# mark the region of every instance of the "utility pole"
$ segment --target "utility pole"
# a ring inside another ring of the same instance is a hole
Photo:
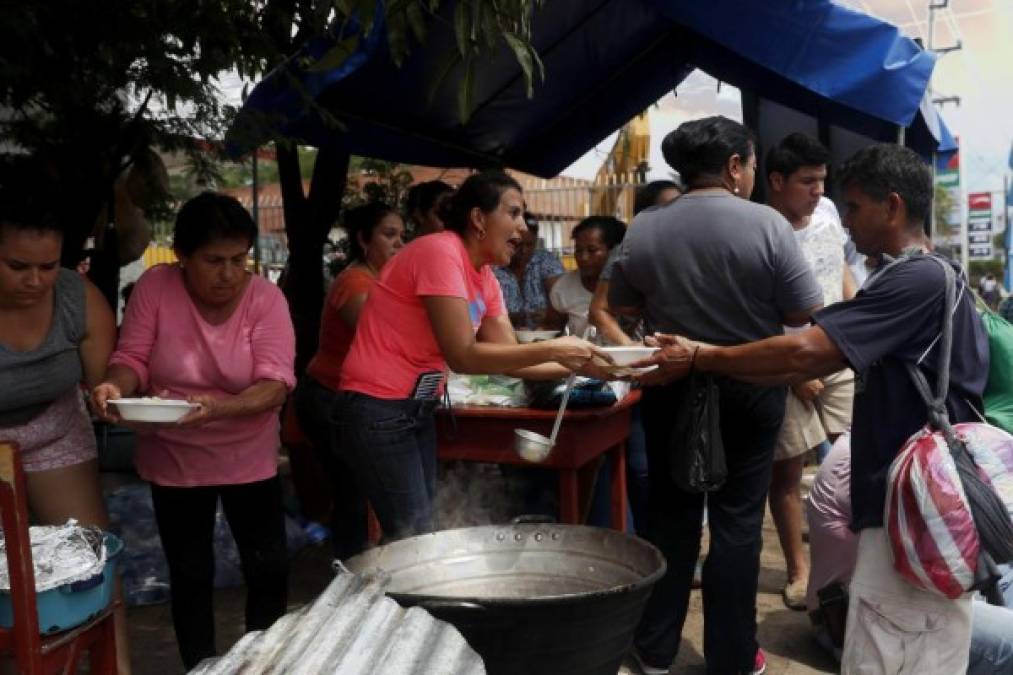
[[[962,49],[962,43],[959,39],[952,45],[944,47],[935,47],[935,28],[936,12],[947,8],[950,0],[930,0],[928,7],[927,49],[940,57],[952,52]],[[959,167],[959,185],[958,196],[961,208],[960,236],[961,256],[961,264],[966,271],[969,265],[969,249],[967,223],[966,187],[964,183],[963,161]],[[952,103],[959,107],[961,102],[960,96],[936,96],[930,79],[928,86],[928,94],[933,103],[941,107],[948,103]],[[933,193],[935,189],[936,156],[934,152],[931,158],[931,172],[933,180]],[[933,207],[930,212],[930,228],[934,237],[936,230],[935,211]]]

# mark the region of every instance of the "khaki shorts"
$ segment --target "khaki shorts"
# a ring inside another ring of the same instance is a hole
[[[811,405],[802,401],[790,389],[787,397],[783,424],[774,454],[774,461],[781,461],[800,456],[821,443],[830,436],[836,436],[847,430],[851,422],[854,387],[854,374],[850,369],[846,369],[823,378],[824,388],[819,397],[817,405]]]
[[[857,564],[850,585],[847,623],[841,675],[945,675],[966,673],[971,637],[971,594],[954,600],[919,589],[907,582],[894,571],[889,541],[884,528],[863,529],[859,535]]]

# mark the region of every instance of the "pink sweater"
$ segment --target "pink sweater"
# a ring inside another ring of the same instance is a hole
[[[177,265],[159,265],[149,270],[139,279],[128,304],[116,350],[109,362],[131,368],[140,378],[140,391],[150,395],[168,391],[171,398],[184,398],[190,394],[235,395],[261,380],[277,380],[292,388],[295,339],[285,298],[277,287],[261,277],[252,276],[237,307],[226,322],[213,326],[201,317],[185,288],[181,271]],[[269,410],[259,414],[220,420],[195,428],[166,427],[137,435],[136,465],[140,476],[149,481],[164,486],[195,486],[250,483],[276,475],[279,440],[278,410]]]

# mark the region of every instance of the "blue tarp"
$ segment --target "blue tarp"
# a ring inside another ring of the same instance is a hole
[[[307,68],[350,32],[314,40],[255,87],[227,138],[231,153],[241,154],[279,134],[312,145],[340,144],[354,154],[433,166],[473,166],[504,165],[542,176],[554,176],[600,140],[674,88],[697,67],[726,82],[873,138],[896,138],[896,128],[920,119],[919,110],[935,58],[885,22],[822,0],[552,0],[534,17],[533,42],[545,64],[545,80],[528,100],[521,69],[505,46],[475,67],[472,115],[465,125],[458,121],[458,91],[464,68],[456,66],[430,99],[430,86],[455,49],[449,2],[442,16],[430,22],[426,44],[416,45],[400,69],[391,62],[380,24],[349,60],[336,69],[313,72]]]

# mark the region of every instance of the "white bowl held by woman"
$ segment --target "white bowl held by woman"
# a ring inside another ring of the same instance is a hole
[[[127,421],[162,423],[172,423],[178,421],[188,412],[198,407],[196,404],[181,400],[168,400],[148,398],[121,398],[107,401],[114,405],[122,418]]]
[[[658,349],[657,347],[633,346],[613,346],[601,348],[612,357],[615,366],[627,366],[635,362],[652,356]]]

